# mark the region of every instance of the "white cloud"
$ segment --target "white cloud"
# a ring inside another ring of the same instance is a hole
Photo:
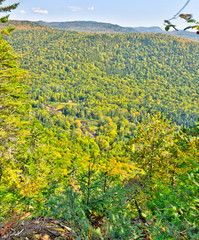
[[[22,10],[20,10],[20,14],[26,14],[26,11]]]
[[[94,11],[95,10],[94,6],[90,6],[92,7],[88,7],[89,12],[90,11]]]
[[[66,8],[72,11],[72,12],[76,12],[81,10],[83,9],[77,6],[66,6],[63,8]]]
[[[47,14],[48,14],[48,10],[37,8],[32,8],[32,10],[34,13]]]

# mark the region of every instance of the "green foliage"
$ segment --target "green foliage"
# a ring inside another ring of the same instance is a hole
[[[197,239],[198,225],[198,218],[199,214],[198,209],[198,165],[199,161],[198,154],[198,139],[194,140],[188,141],[188,136],[178,130],[167,120],[159,115],[147,118],[143,123],[138,125],[136,137],[129,142],[127,148],[130,153],[132,160],[136,162],[138,166],[144,170],[146,174],[139,179],[142,183],[142,188],[140,192],[142,206],[145,206],[144,202],[146,202],[148,218],[154,220],[150,226],[150,231],[152,238],[171,239],[179,238],[179,236],[190,239]]]
[[[48,216],[53,216],[57,218],[61,218],[66,220],[72,229],[75,230],[74,235],[75,239],[88,239],[89,233],[89,229],[92,229],[92,235],[93,239],[98,239],[100,236],[100,239],[128,239],[136,237],[141,236],[141,232],[136,224],[134,227],[131,223],[131,216],[128,211],[127,205],[128,203],[124,200],[125,196],[130,190],[126,188],[121,188],[121,185],[108,192],[102,199],[98,199],[107,211],[102,216],[102,209],[98,207],[97,201],[96,200],[95,210],[91,211],[89,208],[90,213],[88,216],[88,207],[81,196],[81,192],[76,192],[70,187],[66,187],[62,190],[56,190],[55,195],[50,196],[49,200],[46,205],[45,213]],[[99,229],[98,226],[102,226]]]
[[[82,239],[82,236],[84,239],[88,239],[89,228],[91,228],[91,225],[82,207],[80,198],[78,198],[78,194],[73,191],[74,190],[69,187],[67,188],[66,188],[62,191],[56,192],[56,196],[50,196],[49,200],[47,203],[47,214],[53,216],[57,218],[62,218],[66,220],[70,225],[70,226],[75,232],[76,239]]]
[[[183,177],[185,178],[178,179],[178,187],[174,188],[170,185],[166,186],[160,185],[158,190],[155,194],[153,201],[149,202],[148,205],[149,209],[153,209],[154,214],[153,217],[155,220],[151,227],[152,236],[159,238],[163,235],[165,239],[173,239],[181,237],[191,239],[198,239],[198,223],[199,216],[198,207],[198,187],[196,181],[198,181],[198,168],[196,168],[191,175],[193,175],[191,178],[190,175]]]

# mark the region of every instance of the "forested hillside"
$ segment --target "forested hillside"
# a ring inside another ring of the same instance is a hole
[[[0,238],[5,239],[13,238],[36,239],[79,239],[91,240],[166,239],[184,239],[197,240],[199,236],[198,190],[199,170],[199,124],[197,120],[199,116],[199,66],[198,43],[160,34],[99,34],[67,32],[33,24],[26,22],[13,32],[11,36],[4,36],[0,32],[0,162]],[[10,42],[18,56],[17,61],[12,49],[5,40]]]
[[[33,105],[40,108],[39,113],[40,118],[45,119],[43,112],[43,104],[47,104],[56,109],[58,107],[65,116],[81,120],[92,120],[97,121],[98,125],[102,124],[102,118],[109,116],[117,125],[121,118],[129,124],[134,124],[144,118],[149,113],[161,112],[178,124],[187,126],[196,122],[199,116],[199,94],[198,90],[199,80],[199,57],[198,52],[199,48],[199,44],[176,38],[159,34],[117,34],[119,35],[74,33],[55,30],[16,30],[9,39],[9,41],[21,57],[20,62],[21,67],[29,71],[30,79],[28,83],[29,87],[28,91],[34,101]],[[52,122],[52,119],[46,119],[45,122]]]

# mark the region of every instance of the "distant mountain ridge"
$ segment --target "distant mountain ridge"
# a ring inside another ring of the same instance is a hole
[[[75,31],[81,32],[106,33],[136,33],[140,32],[134,29],[135,28],[122,27],[118,25],[107,23],[98,22],[92,21],[82,21],[62,22],[50,22],[38,21],[37,23],[41,24],[54,28],[62,30]]]
[[[55,28],[62,30],[75,31],[84,32],[88,32],[107,33],[162,33],[164,32],[161,28],[156,26],[148,27],[123,27],[115,24],[99,22],[91,21],[81,21],[61,22],[50,22],[38,21],[37,23],[45,25],[50,27]]]
[[[140,33],[164,33],[166,32],[159,27],[157,26],[153,26],[151,27],[135,27],[134,29]]]
[[[109,23],[105,23],[92,21],[81,21],[61,22],[49,22],[39,21],[36,23],[54,28],[62,30],[73,31],[81,32],[100,33],[161,33],[168,34],[186,39],[194,41],[199,41],[199,35],[195,34],[194,32],[182,31],[176,31],[166,32],[159,27],[158,26],[146,27],[121,27],[121,26]]]

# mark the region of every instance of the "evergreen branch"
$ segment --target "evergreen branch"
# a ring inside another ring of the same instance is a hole
[[[0,12],[10,12],[12,10],[16,9],[18,7],[19,3],[16,3],[5,7],[1,7],[0,10]]]

